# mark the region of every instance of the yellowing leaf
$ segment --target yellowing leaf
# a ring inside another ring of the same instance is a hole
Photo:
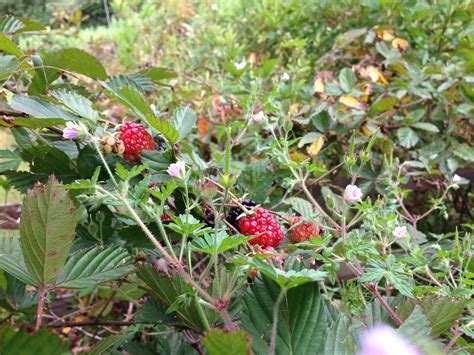
[[[409,47],[409,44],[407,40],[400,38],[399,39],[398,37],[394,39],[391,44],[393,48],[397,48],[402,51],[407,51]]]
[[[321,136],[315,140],[308,148],[307,146],[307,153],[312,157],[316,156],[321,150],[325,142],[325,137],[323,136]]]
[[[384,77],[381,71],[376,67],[371,65],[365,68],[360,69],[360,73],[364,78],[368,79],[374,83],[380,83],[386,85],[388,84],[387,80]]]
[[[394,39],[395,37],[393,33],[393,30],[385,30],[375,33],[377,34],[377,38],[381,39],[385,41],[390,41]]]
[[[344,95],[339,98],[339,102],[344,105],[348,107],[360,110],[366,110],[367,106],[357,98],[353,96],[349,95]]]
[[[306,154],[298,152],[295,151],[295,152],[290,153],[290,159],[295,162],[300,163],[301,163],[306,160],[309,159],[309,155],[308,157]]]
[[[317,78],[314,83],[313,89],[315,93],[324,93],[325,91],[325,84],[323,79],[321,78]]]
[[[289,114],[292,115],[296,114],[300,109],[300,103],[294,103],[290,106],[289,110]]]

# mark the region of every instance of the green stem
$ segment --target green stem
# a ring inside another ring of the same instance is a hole
[[[283,299],[286,293],[286,288],[282,288],[280,293],[274,305],[273,312],[273,324],[272,328],[271,341],[269,351],[269,355],[271,355],[275,354],[276,342],[277,333],[278,321],[279,309],[281,302]]]
[[[109,175],[114,186],[114,187],[118,189],[118,184],[114,177],[110,168],[106,161],[104,156],[99,146],[95,137],[91,136],[92,141],[96,150],[98,153],[101,160]]]
[[[207,331],[210,329],[210,326],[207,318],[205,314],[201,304],[199,302],[196,296],[193,296],[193,301],[197,310],[199,318],[200,318],[202,323],[204,327],[204,330]]]

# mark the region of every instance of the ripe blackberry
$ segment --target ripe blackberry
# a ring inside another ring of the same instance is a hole
[[[239,228],[237,219],[243,212],[243,210],[239,207],[233,207],[228,214],[227,219],[228,222],[237,229]],[[256,204],[253,200],[249,199],[245,199],[240,203],[244,206],[249,210],[250,210],[257,205]]]

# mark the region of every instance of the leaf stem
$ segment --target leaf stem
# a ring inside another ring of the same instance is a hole
[[[285,295],[287,290],[286,288],[282,288],[278,297],[274,305],[273,312],[273,321],[271,337],[271,341],[269,351],[269,355],[271,355],[275,354],[276,342],[278,323],[279,308],[282,301]]]
[[[45,294],[45,285],[41,284],[38,289],[38,298],[37,313],[35,331],[39,330],[42,324],[43,310],[44,306]]]

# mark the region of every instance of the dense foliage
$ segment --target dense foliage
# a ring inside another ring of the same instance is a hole
[[[109,26],[85,28],[81,11],[56,13],[50,28],[24,18],[7,15],[0,19],[0,126],[4,137],[12,137],[13,144],[0,149],[0,183],[4,190],[22,193],[21,217],[12,203],[3,207],[0,228],[0,353],[28,350],[48,353],[85,352],[255,354],[352,354],[368,348],[371,328],[379,338],[397,339],[415,354],[472,353],[473,217],[473,177],[474,42],[473,9],[470,1],[298,1],[270,0],[246,1],[131,1],[111,0]],[[394,328],[376,328],[382,322]]]

